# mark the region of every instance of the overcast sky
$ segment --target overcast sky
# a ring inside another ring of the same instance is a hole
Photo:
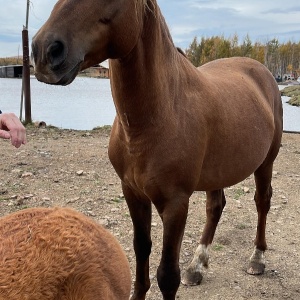
[[[297,42],[300,40],[300,0],[294,0],[285,1],[277,0],[187,0],[157,0],[168,24],[176,46],[186,49],[196,35],[200,39],[202,36],[209,37],[213,35],[223,35],[228,38],[236,33],[242,40],[248,33],[252,41],[259,41],[263,42],[277,37],[281,43],[290,40]],[[0,57],[4,57],[17,55],[19,47],[21,52],[21,33],[26,17],[26,6],[27,0],[0,0]],[[29,22],[29,33],[31,38],[48,17],[56,0],[31,0],[31,6]]]

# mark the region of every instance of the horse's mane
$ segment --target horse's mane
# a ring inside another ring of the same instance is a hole
[[[155,9],[157,5],[155,0],[141,0],[144,7],[146,9],[150,11],[155,14],[155,10],[157,9]]]
[[[168,38],[170,42],[174,45],[173,40],[170,33],[168,29],[168,27],[163,16],[159,13],[158,12],[159,10],[158,5],[156,0],[137,0],[137,2],[141,3],[144,8],[144,12],[148,10],[155,18],[159,18],[162,23],[162,24],[166,29],[166,33]],[[178,50],[181,54],[185,56],[185,54],[181,49],[179,50]]]

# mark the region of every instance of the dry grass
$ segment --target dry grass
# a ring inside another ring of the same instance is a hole
[[[287,102],[291,105],[296,106],[300,106],[300,85],[295,85],[297,86],[289,86],[283,89],[281,93],[282,93],[283,96],[291,97],[291,99]]]

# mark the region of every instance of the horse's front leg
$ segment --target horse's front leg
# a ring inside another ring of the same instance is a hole
[[[133,224],[134,234],[134,249],[136,257],[136,277],[133,294],[130,300],[145,300],[146,294],[150,287],[149,270],[149,256],[151,252],[151,248],[152,244],[151,239],[151,220],[152,214],[151,203],[149,199],[143,200],[138,197],[124,184],[122,184],[123,192],[129,209]]]
[[[202,271],[203,267],[207,267],[209,258],[208,251],[208,246],[212,243],[214,235],[224,207],[225,207],[226,203],[225,195],[223,190],[216,190],[207,192],[206,209],[206,222],[202,236],[200,242],[200,244],[196,250],[192,261],[188,267],[182,279],[182,283],[185,285],[199,285],[202,280]]]
[[[189,196],[178,197],[177,195],[176,200],[170,200],[162,201],[163,206],[155,205],[163,222],[163,245],[161,261],[157,271],[157,278],[159,287],[163,295],[163,300],[174,300],[176,296],[176,293],[180,284],[180,277],[179,258],[181,245],[188,211]]]

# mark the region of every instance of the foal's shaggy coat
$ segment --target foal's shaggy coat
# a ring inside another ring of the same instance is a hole
[[[130,294],[131,280],[129,265],[125,255],[115,238],[105,229],[84,215],[67,208],[38,208],[34,209],[27,209],[7,216],[0,219],[0,300],[7,300],[109,300],[113,299],[118,300],[128,299]]]

